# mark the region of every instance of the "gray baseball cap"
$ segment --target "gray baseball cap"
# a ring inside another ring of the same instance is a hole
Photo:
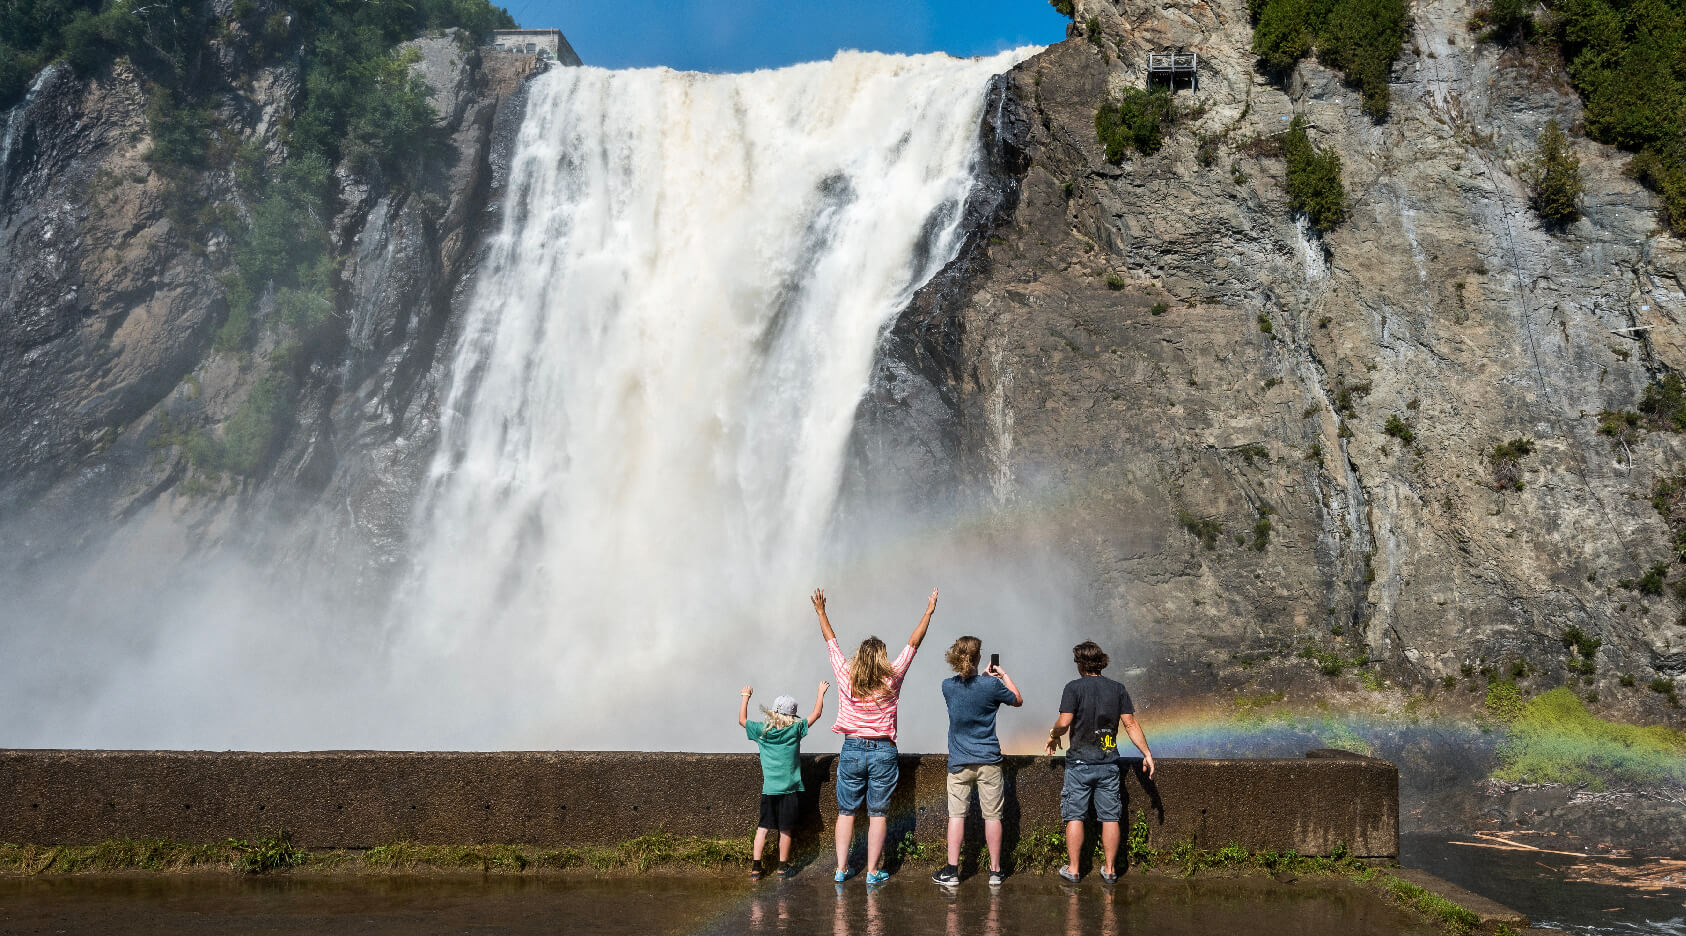
[[[798,710],[798,703],[794,697],[787,695],[781,695],[774,700],[773,709],[777,714],[792,716],[796,715]]]

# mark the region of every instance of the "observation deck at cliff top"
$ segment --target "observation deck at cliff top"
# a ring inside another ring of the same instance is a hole
[[[1179,51],[1149,52],[1147,58],[1147,79],[1150,86],[1157,80],[1163,80],[1174,89],[1179,78],[1190,80],[1192,88],[1198,90],[1198,57],[1196,52]]]
[[[582,61],[558,28],[534,28],[493,30],[490,45],[500,50],[514,53],[549,57],[564,65],[579,66]]]

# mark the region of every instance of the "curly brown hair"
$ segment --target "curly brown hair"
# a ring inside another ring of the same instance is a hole
[[[1087,675],[1099,675],[1110,662],[1108,655],[1094,641],[1084,641],[1073,648],[1074,660],[1080,674]]]
[[[968,635],[957,638],[946,653],[945,659],[952,670],[963,678],[969,678],[976,675],[981,654],[981,639]]]

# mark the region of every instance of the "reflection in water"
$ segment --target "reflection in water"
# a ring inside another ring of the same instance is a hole
[[[788,894],[781,891],[775,899],[759,893],[751,899],[748,911],[748,929],[751,934],[774,933],[788,933],[792,917]]]
[[[1103,936],[1133,931],[1161,936],[1204,936],[1240,932],[1261,936],[1337,933],[1343,936],[1440,936],[1434,927],[1390,905],[1374,893],[1338,881],[1298,883],[1288,887],[1271,880],[1177,880],[1138,878],[1107,888],[1092,880],[1070,889],[1032,873],[1013,877],[996,893],[975,877],[948,894],[924,881],[919,870],[903,869],[886,886],[870,889],[855,880],[835,888],[824,872],[750,886],[734,877],[633,876],[628,878],[493,876],[323,879],[311,877],[94,879],[0,880],[0,932],[88,932],[111,936],[166,933],[177,936],[356,932],[360,936],[407,936],[419,932],[497,932],[516,936],[616,936],[875,936],[910,933],[952,936]]]
[[[981,928],[969,925],[972,921],[970,915],[976,912],[975,905],[962,908],[957,891],[945,890],[944,895],[947,901],[945,936],[1001,936],[1001,899],[999,893],[992,891],[988,898],[988,904],[980,923]]]

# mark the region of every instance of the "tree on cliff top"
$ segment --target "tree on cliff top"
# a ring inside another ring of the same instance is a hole
[[[1249,0],[1249,10],[1254,20],[1253,51],[1269,69],[1285,72],[1315,49],[1319,62],[1342,72],[1346,82],[1360,90],[1365,111],[1378,120],[1387,117],[1390,99],[1388,82],[1392,64],[1397,59],[1408,29],[1409,13],[1405,0]]]

